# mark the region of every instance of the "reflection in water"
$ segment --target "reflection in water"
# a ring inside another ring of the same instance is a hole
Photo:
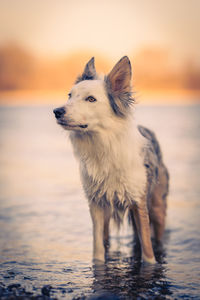
[[[163,149],[165,162],[170,172],[170,192],[168,201],[167,224],[163,249],[157,245],[155,250],[158,263],[154,266],[140,264],[138,248],[132,243],[132,230],[125,226],[118,235],[111,231],[111,244],[107,256],[107,263],[103,266],[92,266],[92,227],[87,203],[80,184],[78,169],[67,135],[56,125],[52,112],[52,107],[0,107],[0,114],[0,265],[0,281],[6,285],[19,283],[28,291],[38,294],[44,285],[52,285],[51,296],[63,299],[72,299],[76,297],[98,297],[98,295],[111,295],[110,299],[167,299],[199,299],[200,292],[199,275],[199,232],[200,158],[199,152],[200,146],[200,106],[170,107],[139,107],[137,117],[141,124],[148,126],[156,132]]]
[[[124,258],[122,253],[119,252],[110,254],[105,265],[96,265],[93,267],[94,275],[94,280],[92,288],[96,294],[104,296],[109,295],[115,297],[114,299],[122,298],[123,299],[133,299],[137,297],[141,297],[141,299],[149,299],[157,295],[157,296],[164,297],[159,299],[164,299],[168,295],[172,295],[170,288],[171,285],[165,276],[166,269],[164,264],[157,263],[156,265],[143,264],[139,261],[135,260],[134,257]],[[159,250],[160,261],[165,257],[165,253]]]

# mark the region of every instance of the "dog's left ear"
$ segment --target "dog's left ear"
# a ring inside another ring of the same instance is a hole
[[[134,99],[130,96],[132,95],[131,90],[131,66],[129,58],[125,55],[113,68],[106,78],[105,77],[106,86],[110,102],[111,105],[115,113],[120,116],[124,116],[130,107],[130,106],[134,101]]]
[[[94,61],[94,57],[92,57],[86,65],[82,74],[82,75],[77,78],[76,83],[77,83],[84,80],[92,80],[96,78],[96,71]]]

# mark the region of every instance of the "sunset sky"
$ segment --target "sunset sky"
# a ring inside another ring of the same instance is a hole
[[[199,32],[200,24],[200,0],[194,0],[101,0],[102,1],[93,0],[0,0],[0,46],[12,42],[16,42],[41,55],[47,56],[58,55],[65,55],[76,50],[85,49],[92,51],[98,51],[112,60],[115,61],[125,54],[131,54],[135,51],[149,45],[169,49],[178,64],[179,60],[192,59],[195,64],[200,66],[200,36]]]

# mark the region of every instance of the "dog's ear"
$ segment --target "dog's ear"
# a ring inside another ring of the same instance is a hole
[[[92,57],[86,65],[82,74],[82,75],[77,78],[76,83],[77,83],[84,80],[92,80],[96,78],[96,71],[94,61],[94,57]]]
[[[106,78],[105,77],[106,86],[110,102],[112,107],[114,111],[117,115],[124,116],[132,103],[134,102],[134,99],[130,96],[132,95],[131,90],[131,66],[129,58],[125,55],[113,68]]]
[[[94,79],[96,75],[95,63],[93,62],[95,61],[93,56],[86,65],[83,73],[82,76],[84,75],[84,76],[89,78],[87,79]]]
[[[130,91],[131,71],[131,65],[129,60],[127,56],[124,56],[113,68],[107,77],[110,83],[110,86],[114,94],[119,94],[123,92],[128,92]]]

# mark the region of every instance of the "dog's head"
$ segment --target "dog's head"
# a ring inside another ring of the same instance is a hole
[[[131,91],[131,65],[127,56],[125,56],[116,64],[109,74],[102,79],[96,73],[93,57],[86,65],[82,75],[78,77],[74,85],[69,93],[69,98],[65,106],[53,110],[58,123],[65,129],[69,130],[88,131],[97,131],[101,129],[108,129],[112,122],[117,118],[124,119],[130,114],[131,106],[134,101]]]

